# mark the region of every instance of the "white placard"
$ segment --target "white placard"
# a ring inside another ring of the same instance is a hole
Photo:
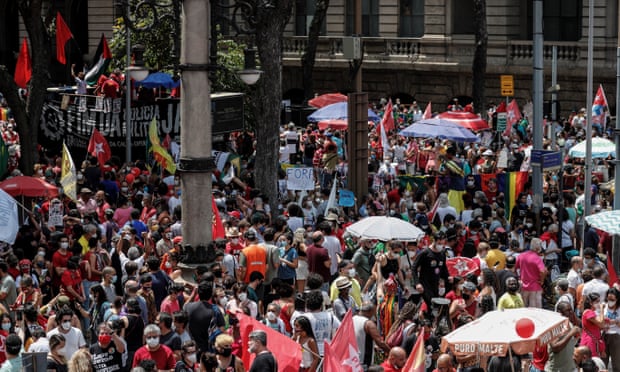
[[[287,190],[314,190],[315,186],[314,169],[310,167],[291,167],[286,169],[287,177]]]

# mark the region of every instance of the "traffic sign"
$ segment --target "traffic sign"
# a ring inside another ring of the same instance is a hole
[[[533,149],[532,151],[531,149],[530,160],[530,165],[535,166],[541,166],[542,164],[542,159],[543,155],[554,152],[550,150],[539,150]]]
[[[500,85],[501,95],[504,96],[514,96],[514,80],[513,75],[500,75]]]

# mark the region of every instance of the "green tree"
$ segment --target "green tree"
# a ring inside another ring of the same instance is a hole
[[[30,42],[32,65],[32,76],[28,88],[28,94],[24,99],[18,93],[18,88],[13,79],[13,75],[4,65],[0,66],[0,90],[4,95],[17,123],[17,130],[20,135],[21,157],[20,169],[27,175],[32,174],[34,165],[38,158],[37,154],[38,132],[40,119],[50,82],[48,67],[50,63],[51,51],[51,38],[48,30],[54,19],[51,15],[52,10],[48,1],[40,0],[17,0],[17,6]],[[48,13],[43,14],[43,9],[47,9]]]

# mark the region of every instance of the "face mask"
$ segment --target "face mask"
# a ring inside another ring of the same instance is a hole
[[[2,329],[6,331],[9,331],[11,328],[11,323],[2,323]]]
[[[529,229],[531,229],[533,226],[533,224],[531,223],[526,223],[526,227]]]
[[[64,242],[60,244],[60,248],[63,249],[67,249],[69,247],[69,243],[68,242]]]
[[[93,295],[91,293],[89,296],[89,300],[92,302],[96,301],[95,300]]]
[[[122,193],[126,193],[128,192],[128,188],[126,187],[122,187],[121,190]]]
[[[247,300],[247,294],[245,293],[241,293],[238,295],[239,301],[243,302]]]
[[[277,316],[276,315],[273,311],[269,311],[267,314],[267,319],[272,322],[276,320]]]
[[[228,302],[227,298],[225,297],[224,297],[219,300],[219,304],[223,307],[227,307],[226,306]]]
[[[607,305],[610,307],[615,307],[616,305],[616,301],[607,301]]]
[[[514,293],[518,291],[519,286],[517,285],[511,285],[507,286],[508,291],[512,293]]]
[[[468,301],[471,297],[471,295],[466,293],[462,293],[462,296],[463,300]]]
[[[278,246],[281,248],[286,248],[286,242],[282,241],[278,243]]]
[[[67,331],[71,329],[71,322],[69,321],[67,322],[63,322],[62,325],[61,325],[64,330]]]
[[[475,181],[469,181],[467,182],[468,186],[474,186],[475,185]]]
[[[45,263],[40,261],[41,262],[38,262],[36,263],[37,267],[42,268],[46,267],[45,266]]]
[[[213,270],[213,275],[217,278],[221,278],[222,276],[222,270],[215,270],[214,272]]]
[[[99,343],[102,345],[108,345],[110,342],[112,337],[110,336],[112,335],[99,335],[98,338]]]
[[[266,228],[265,226],[261,226],[260,228],[259,226],[259,231],[262,235],[263,234]]]
[[[592,259],[584,259],[584,263],[587,267],[588,266],[592,263]]]
[[[99,206],[103,205],[103,200],[97,200],[97,205]]]
[[[150,347],[152,348],[158,346],[159,344],[159,337],[151,337],[146,339],[146,344]]]
[[[436,244],[435,247],[435,251],[438,252],[442,252],[444,248],[444,246],[440,244]]]
[[[172,233],[169,233],[169,232],[165,234],[166,239],[171,239],[172,237]]]
[[[443,297],[445,294],[445,287],[439,287],[438,289],[438,293],[440,297]]]
[[[117,279],[118,279],[117,276],[118,275],[114,275],[111,279],[111,283],[116,283]]]
[[[232,352],[232,348],[222,348],[222,349],[218,351],[218,354],[222,355],[223,357],[227,357],[231,356]]]
[[[233,238],[232,240],[231,238],[231,242],[233,245],[237,245],[239,243],[239,239],[237,238]]]
[[[170,262],[166,262],[164,266],[169,269],[173,266],[172,265]]]
[[[193,353],[186,356],[187,361],[191,363],[191,364],[195,364],[197,360],[196,354],[194,353]]]
[[[82,174],[78,174],[77,177],[78,180],[82,180],[83,179],[83,175]]]
[[[142,207],[145,207],[146,205],[146,204],[143,200],[141,203]]]
[[[354,278],[356,276],[356,272],[355,268],[353,268],[348,270],[348,275],[350,278]]]
[[[478,277],[477,280],[478,285],[481,286],[484,284],[484,281],[482,277]]]

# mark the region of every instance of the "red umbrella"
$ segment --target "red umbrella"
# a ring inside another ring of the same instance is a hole
[[[446,259],[446,265],[449,271],[449,275],[453,277],[456,276],[464,277],[470,273],[474,273],[478,270],[478,266],[474,260],[470,258],[464,257],[454,257]]]
[[[324,130],[330,128],[334,130],[347,130],[348,126],[348,122],[347,119],[328,119],[330,120],[325,120],[321,121],[318,123],[318,127],[320,130]],[[373,124],[373,122],[369,120],[369,124]]]
[[[59,193],[57,187],[46,182],[38,178],[26,176],[19,176],[10,178],[0,183],[0,188],[9,194],[14,197],[20,195],[28,197],[51,197],[49,198],[57,197]]]
[[[437,117],[455,122],[460,125],[464,127],[473,131],[477,131],[486,130],[490,129],[487,121],[483,119],[476,114],[470,112],[464,111],[448,111],[438,115]]]
[[[308,101],[309,105],[317,108],[321,108],[328,105],[335,103],[341,102],[345,102],[348,100],[347,96],[340,93],[328,93],[316,97]]]

